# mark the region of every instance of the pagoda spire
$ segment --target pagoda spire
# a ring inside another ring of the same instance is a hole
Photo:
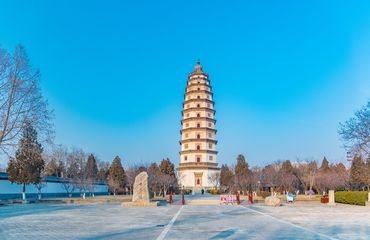
[[[200,73],[204,72],[203,71],[202,67],[200,63],[200,59],[198,57],[197,63],[195,67],[195,72]]]

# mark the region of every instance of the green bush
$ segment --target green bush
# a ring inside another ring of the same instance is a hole
[[[336,192],[335,195],[335,201],[338,203],[350,204],[355,205],[360,205],[365,206],[365,202],[367,201],[368,196],[368,192],[364,191],[343,191],[339,192]]]
[[[221,194],[219,193],[221,192],[217,189],[212,189],[208,191],[210,194],[215,195]]]

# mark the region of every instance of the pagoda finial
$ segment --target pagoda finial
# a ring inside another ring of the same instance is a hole
[[[203,72],[202,67],[200,64],[200,60],[198,57],[197,63],[195,67],[195,72]]]

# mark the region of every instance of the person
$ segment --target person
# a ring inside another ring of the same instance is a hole
[[[233,199],[232,195],[229,195],[228,198],[228,204],[233,204]]]
[[[227,203],[226,196],[222,195],[221,196],[221,203],[219,204],[226,204]]]
[[[204,189],[201,190],[202,195],[204,195]]]

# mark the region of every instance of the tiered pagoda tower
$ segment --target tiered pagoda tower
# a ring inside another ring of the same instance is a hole
[[[177,169],[180,187],[186,189],[191,189],[197,191],[201,189],[208,189],[213,187],[212,183],[209,181],[209,177],[220,171],[218,167],[216,145],[217,145],[215,124],[216,124],[212,89],[208,75],[203,71],[202,67],[198,61],[193,72],[189,74],[183,103],[182,120],[181,140],[180,163]]]

